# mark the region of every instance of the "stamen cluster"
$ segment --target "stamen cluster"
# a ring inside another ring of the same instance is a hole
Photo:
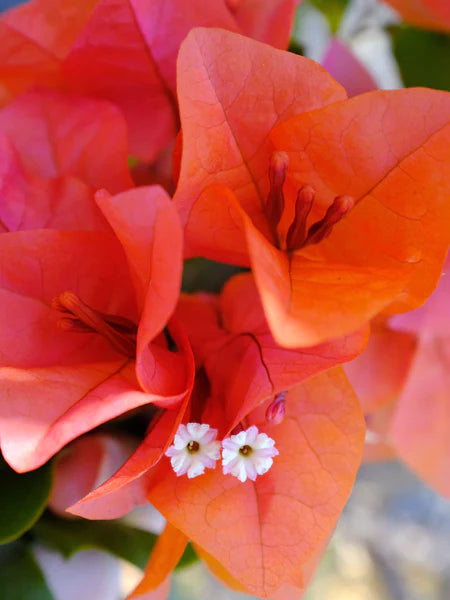
[[[217,461],[220,457],[220,448],[222,444],[222,465],[224,474],[230,474],[236,477],[243,483],[248,479],[255,481],[257,476],[266,473],[271,467],[273,463],[273,457],[279,454],[274,441],[264,433],[259,433],[258,428],[254,425],[245,430],[224,439],[221,444],[216,440],[217,430],[212,428],[207,424],[189,423],[185,425],[180,425],[174,438],[174,444],[168,448],[165,454],[171,458],[171,464],[178,477],[186,473],[189,479],[204,473],[205,468],[214,468]]]
[[[313,206],[316,194],[314,188],[309,185],[304,185],[298,190],[295,205],[295,217],[287,232],[285,244],[288,252],[301,249],[306,246],[318,243],[330,235],[334,225],[340,221],[353,207],[355,203],[355,199],[347,195],[337,196],[327,210],[323,218],[307,227],[307,221]],[[269,174],[270,188],[265,207],[268,220],[276,246],[280,247],[278,228],[285,206],[285,201],[283,188],[289,163],[289,158],[287,152],[279,151],[272,154],[269,167]]]

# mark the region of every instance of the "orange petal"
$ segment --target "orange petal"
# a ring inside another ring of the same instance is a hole
[[[247,592],[246,588],[228,572],[215,558],[196,544],[192,544],[196,553],[202,560],[213,574],[217,578],[228,587],[235,591],[245,593]]]
[[[100,96],[113,102],[120,107],[128,123],[130,134],[130,143],[132,154],[148,161],[154,160],[159,151],[167,145],[175,135],[178,126],[177,103],[175,95],[175,66],[178,49],[189,30],[198,25],[234,28],[235,24],[221,2],[206,3],[201,0],[145,0],[141,1],[101,0],[97,5],[89,21],[64,62],[63,67],[67,82],[71,89]]]
[[[22,95],[0,111],[0,128],[8,137],[20,157],[23,167],[29,175],[41,178],[51,178],[66,175],[75,176],[96,189],[104,187],[114,194],[132,186],[127,161],[128,146],[127,141],[126,126],[122,116],[116,107],[106,102],[47,90],[35,90]]]
[[[214,199],[235,212],[236,222],[245,232],[251,262],[255,279],[270,329],[277,343],[283,347],[296,348],[317,345],[334,338],[349,334],[362,327],[375,315],[388,305],[403,289],[408,276],[397,268],[382,268],[309,260],[301,254],[294,253],[290,258],[287,253],[279,250],[258,230],[239,205],[233,193],[227,187],[215,185],[206,189],[201,196],[206,203]]]
[[[167,522],[165,529],[159,537],[150,557],[145,570],[143,579],[131,594],[127,598],[127,600],[142,598],[146,598],[145,594],[158,588],[168,577],[179,561],[185,549],[189,539],[179,530]]]
[[[394,8],[409,22],[423,28],[450,31],[450,6],[447,0],[384,0]]]
[[[241,29],[243,34],[281,49],[286,49],[289,43],[296,7],[301,1],[295,0],[273,0],[269,2],[258,0],[224,0],[237,23]]]
[[[358,204],[334,227],[330,236],[320,244],[306,248],[300,253],[315,261],[354,266],[360,270],[383,269],[393,278],[406,276],[407,280],[392,307],[392,312],[409,310],[422,304],[435,287],[446,255],[450,234],[450,206],[447,200],[450,193],[447,165],[450,160],[450,94],[424,88],[392,91],[376,91],[312,112],[298,116],[282,124],[273,131],[273,140],[278,149],[287,151],[290,157],[289,177],[295,189],[307,182],[315,188],[320,199],[316,212],[323,210],[336,196],[351,195]],[[354,302],[361,311],[364,297]]]
[[[178,90],[183,136],[183,150],[179,183],[175,199],[181,213],[183,224],[190,223],[186,232],[189,253],[216,256],[219,249],[232,249],[234,254],[246,252],[232,241],[229,217],[222,228],[223,212],[217,202],[218,218],[214,221],[213,209],[207,212],[203,222],[203,211],[199,208],[191,218],[190,212],[202,190],[214,183],[225,184],[236,193],[239,201],[257,225],[266,231],[267,227],[263,209],[269,186],[268,175],[270,144],[268,133],[274,125],[300,112],[320,107],[345,97],[344,91],[317,63],[226,31],[200,28],[192,31],[181,46],[178,62]]]
[[[60,63],[89,17],[97,0],[33,0],[2,13],[0,21],[0,37],[2,41],[0,49],[0,79],[2,83],[0,94],[0,105],[4,104],[14,96],[24,91],[30,86],[37,83],[41,86],[58,86],[62,84],[62,77],[60,71]]]
[[[350,493],[361,456],[364,436],[364,424],[356,397],[339,367],[312,378],[289,392],[286,404],[287,416],[281,425],[263,428],[275,441],[280,453],[269,472],[255,481],[243,484],[231,476],[225,476],[217,469],[195,479],[179,478],[169,469],[149,490],[149,499],[175,527],[179,527],[189,537],[222,564],[227,571],[254,595],[266,597],[275,592],[282,583],[303,588],[302,565],[306,565],[321,551],[324,542],[331,531]]]
[[[416,348],[416,338],[412,333],[393,331],[384,324],[376,321],[372,325],[372,329],[368,345],[364,352],[354,360],[345,365],[344,369],[361,403],[363,413],[367,414],[386,404],[390,404],[399,396],[404,384],[413,359]]]
[[[185,394],[184,401],[180,403],[176,410],[168,410],[156,415],[144,440],[129,458],[110,478],[71,507],[68,512],[91,519],[117,518],[124,515],[137,505],[145,502],[145,489],[152,480],[153,474],[150,469],[157,464],[165,451],[171,443],[181,421],[185,414],[189,398]]]
[[[410,376],[398,401],[392,420],[390,431],[393,446],[400,457],[424,480],[444,496],[450,497],[450,403],[449,399],[450,379],[450,338],[425,338],[420,340],[415,359],[411,367]]]

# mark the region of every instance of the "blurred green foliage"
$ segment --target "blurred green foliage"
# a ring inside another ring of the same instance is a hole
[[[17,538],[33,526],[44,510],[51,492],[53,476],[51,462],[38,469],[29,473],[19,474],[12,470],[4,461],[0,459],[0,479],[2,492],[0,496],[0,544],[8,542]]]
[[[247,269],[202,258],[193,258],[185,261],[184,266],[182,282],[182,291],[192,293],[198,291],[202,291],[218,293],[221,289],[226,281],[233,275],[247,270]]]
[[[47,513],[33,528],[32,533],[38,538],[40,542],[60,552],[64,557],[68,558],[77,552],[83,550],[94,549],[108,552],[133,564],[142,569],[146,564],[151,551],[157,539],[155,534],[128,526],[116,521],[95,521],[80,519],[63,519]]]
[[[346,10],[349,0],[309,0],[309,2],[324,14],[328,20],[332,32],[335,33],[337,30],[344,12]]]
[[[34,559],[30,548],[24,543],[20,541],[0,546],[0,596],[2,600],[53,600],[53,597],[48,588],[42,573]]]
[[[450,91],[450,35],[427,31],[406,26],[390,28],[393,51],[399,67],[405,87],[421,86]]]

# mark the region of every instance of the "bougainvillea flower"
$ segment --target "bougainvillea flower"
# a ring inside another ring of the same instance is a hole
[[[161,461],[147,493],[150,500],[169,522],[214,558],[247,592],[260,597],[268,597],[285,584],[303,589],[309,576],[308,565],[323,549],[324,542],[330,534],[350,492],[361,455],[364,435],[364,425],[357,400],[341,370],[337,367],[290,389],[286,395],[286,417],[280,425],[268,424],[265,419],[266,402],[246,416],[246,423],[250,428],[254,425],[274,441],[279,452],[269,470],[252,481],[248,479],[243,483],[237,478],[223,473],[220,467],[208,470],[199,478],[176,477],[167,458]],[[205,405],[204,420],[221,429],[220,413],[223,408],[222,399],[210,397]]]
[[[206,374],[211,395],[219,397],[224,408],[218,439],[222,439],[264,400],[270,399],[269,405],[288,389],[313,375],[357,356],[365,346],[367,339],[367,327],[345,337],[313,347],[298,349],[286,349],[278,346],[269,331],[253,277],[248,274],[240,274],[227,281],[217,302],[209,296],[182,296],[176,312],[186,331],[192,346],[198,369],[202,368]],[[212,424],[206,418],[200,422]]]
[[[450,93],[422,89],[377,91],[342,101],[343,90],[314,63],[224,31],[199,29],[190,33],[179,54],[179,89],[183,142],[183,153],[176,201],[182,215],[189,252],[226,262],[252,266],[269,324],[277,342],[288,347],[313,345],[355,329],[395,301],[392,310],[408,310],[421,305],[437,283],[449,240],[450,183],[447,175],[450,143]],[[433,239],[424,234],[433,230]]]
[[[131,0],[65,0],[61,6],[52,0],[33,0],[24,6],[9,10],[0,21],[2,35],[1,62],[4,66],[0,71],[0,105],[34,84],[70,89],[113,101],[121,108],[129,124],[131,149],[133,154],[147,160],[153,160],[174,136],[178,128],[178,115],[175,91],[175,65],[179,46],[191,28],[198,26],[214,26],[242,32],[285,48],[288,43],[296,4],[294,0],[279,0],[270,3],[252,0],[231,1],[215,0],[206,3],[202,0]]]
[[[279,395],[298,383],[333,366],[352,359],[362,351],[367,341],[366,327],[343,338],[314,347],[294,350],[278,347],[270,333],[252,276],[241,274],[228,281],[219,299],[211,296],[182,296],[176,314],[187,334],[194,353],[198,373],[193,395],[188,406],[180,406],[177,418],[186,422],[202,423],[211,425],[210,416],[217,420],[215,404],[211,405],[212,415],[202,413],[208,389],[212,396],[220,398],[221,411],[218,439],[222,440],[253,410],[262,402],[268,400],[268,409]],[[70,508],[70,512],[88,518],[114,518],[122,515],[124,510],[142,501],[142,493],[155,477],[153,466],[161,455],[160,441],[155,454],[154,432],[164,432],[164,441],[169,445],[173,438],[167,440],[175,423],[168,410],[154,430],[118,472],[101,486]],[[170,426],[164,424],[170,418]],[[270,418],[269,423],[277,422]]]
[[[329,371],[314,378],[309,377],[357,354],[365,344],[367,330],[316,347],[293,350],[278,347],[269,331],[252,275],[241,274],[228,281],[219,298],[206,295],[182,296],[175,314],[185,328],[195,355],[197,367],[196,388],[183,420],[187,423],[203,423],[218,431],[218,440],[239,434],[240,425],[247,430],[255,425],[264,442],[265,435],[275,441],[278,454],[267,472],[245,482],[224,473],[219,463],[197,478],[176,475],[168,457],[163,457],[154,468],[145,470],[145,448],[138,448],[133,456],[110,480],[73,507],[69,511],[87,517],[117,516],[121,509],[131,504],[123,501],[123,493],[128,499],[132,496],[130,489],[140,469],[142,490],[174,527],[195,542],[217,561],[249,592],[263,596],[271,594],[284,583],[302,588],[310,573],[309,565],[321,551],[350,491],[361,453],[364,434],[364,424],[356,398],[341,370]],[[271,420],[269,409],[283,391],[284,419]],[[142,585],[149,592],[166,579],[154,581],[155,573],[150,570]],[[240,528],[230,528],[229,523],[242,523]]]
[[[125,122],[118,109],[109,103],[48,90],[26,92],[0,111],[0,147],[2,176],[0,182],[2,201],[0,207],[0,229],[8,231],[21,229],[44,228],[88,230],[110,230],[106,220],[94,201],[94,192],[100,188],[105,188],[112,193],[118,193],[132,186],[127,163],[128,148]]]
[[[397,10],[403,18],[411,23],[423,28],[450,31],[450,5],[447,0],[383,0]]]
[[[0,438],[3,455],[12,467],[19,471],[30,470],[42,464],[66,443],[99,424],[135,407],[150,403],[163,407],[179,405],[188,395],[192,373],[188,344],[176,322],[169,322],[169,332],[174,341],[176,350],[170,349],[162,332],[176,304],[181,276],[181,233],[177,214],[170,200],[161,188],[138,188],[112,197],[106,191],[98,194],[98,204],[115,233],[76,231],[34,230],[5,233],[0,236],[1,298]]]
[[[340,40],[336,37],[333,37],[329,44],[321,61],[322,66],[345,88],[349,97],[378,89],[378,87],[372,76],[349,48]]]

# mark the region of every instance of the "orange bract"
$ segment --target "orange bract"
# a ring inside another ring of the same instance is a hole
[[[178,405],[188,395],[193,366],[188,345],[175,323],[168,325],[179,351],[171,352],[157,336],[165,326],[176,303],[181,271],[181,234],[176,211],[161,188],[141,188],[113,197],[103,194],[101,209],[117,234],[117,238],[110,233],[74,231],[39,230],[4,233],[0,236],[1,301],[3,318],[0,323],[2,364],[0,371],[1,444],[4,457],[18,472],[32,469],[42,464],[66,443],[97,425],[137,406],[149,403],[165,406]],[[115,339],[125,341],[133,350],[133,358],[122,342],[112,345]],[[171,277],[159,268],[171,263]],[[161,245],[160,236],[171,238],[171,245]],[[136,235],[130,240],[130,230],[137,227]],[[146,234],[138,235],[140,227]]]
[[[366,415],[370,434],[367,456],[370,460],[396,455],[438,492],[446,496],[450,496],[449,477],[450,435],[448,413],[449,409],[450,337],[448,310],[450,295],[450,282],[447,275],[450,264],[448,259],[437,289],[423,307],[409,313],[395,316],[374,325],[372,336],[366,351],[354,361],[344,367],[357,392]]]
[[[407,310],[421,305],[434,288],[442,265],[449,239],[450,208],[446,199],[450,192],[447,169],[450,158],[450,93],[427,90],[378,91],[343,101],[341,88],[316,64],[226,32],[199,30],[192,32],[181,49],[179,63],[179,89],[183,139],[183,150],[179,183],[175,198],[184,221],[188,252],[227,262],[251,265],[273,335],[279,344],[289,347],[313,345],[354,330],[391,304],[391,311]],[[306,188],[315,193],[308,208],[300,206],[309,197]],[[433,238],[424,233],[433,230]]]
[[[283,583],[302,588],[309,577],[309,564],[321,551],[350,492],[361,455],[364,433],[364,426],[356,398],[339,368],[310,379],[287,393],[285,421],[277,426],[261,425],[261,411],[249,416],[249,422],[255,422],[275,440],[279,452],[270,471],[253,482],[241,483],[233,477],[224,475],[217,468],[196,479],[177,478],[168,465],[161,464],[160,471],[148,493],[148,498],[174,526],[180,529],[223,565],[225,569],[251,593],[263,597],[271,596]]]
[[[202,0],[80,0],[33,0],[26,4],[6,12],[0,20],[1,47],[0,54],[0,106],[33,85],[73,90],[112,101],[122,110],[129,127],[131,153],[145,160],[154,160],[158,154],[175,136],[178,126],[175,67],[179,45],[194,26],[219,27],[248,34],[283,47],[287,46],[294,14],[295,0],[279,0],[270,3],[248,0],[230,5],[224,0],[213,0],[206,3]]]
[[[143,579],[136,588],[127,598],[127,600],[138,599],[146,600],[150,592],[157,592],[158,588],[168,586],[166,582],[172,571],[176,566],[182,555],[188,543],[188,538],[179,530],[167,523],[164,530],[159,537],[146,567]]]
[[[450,5],[447,0],[383,0],[397,10],[404,19],[417,26],[432,29],[450,31]]]

